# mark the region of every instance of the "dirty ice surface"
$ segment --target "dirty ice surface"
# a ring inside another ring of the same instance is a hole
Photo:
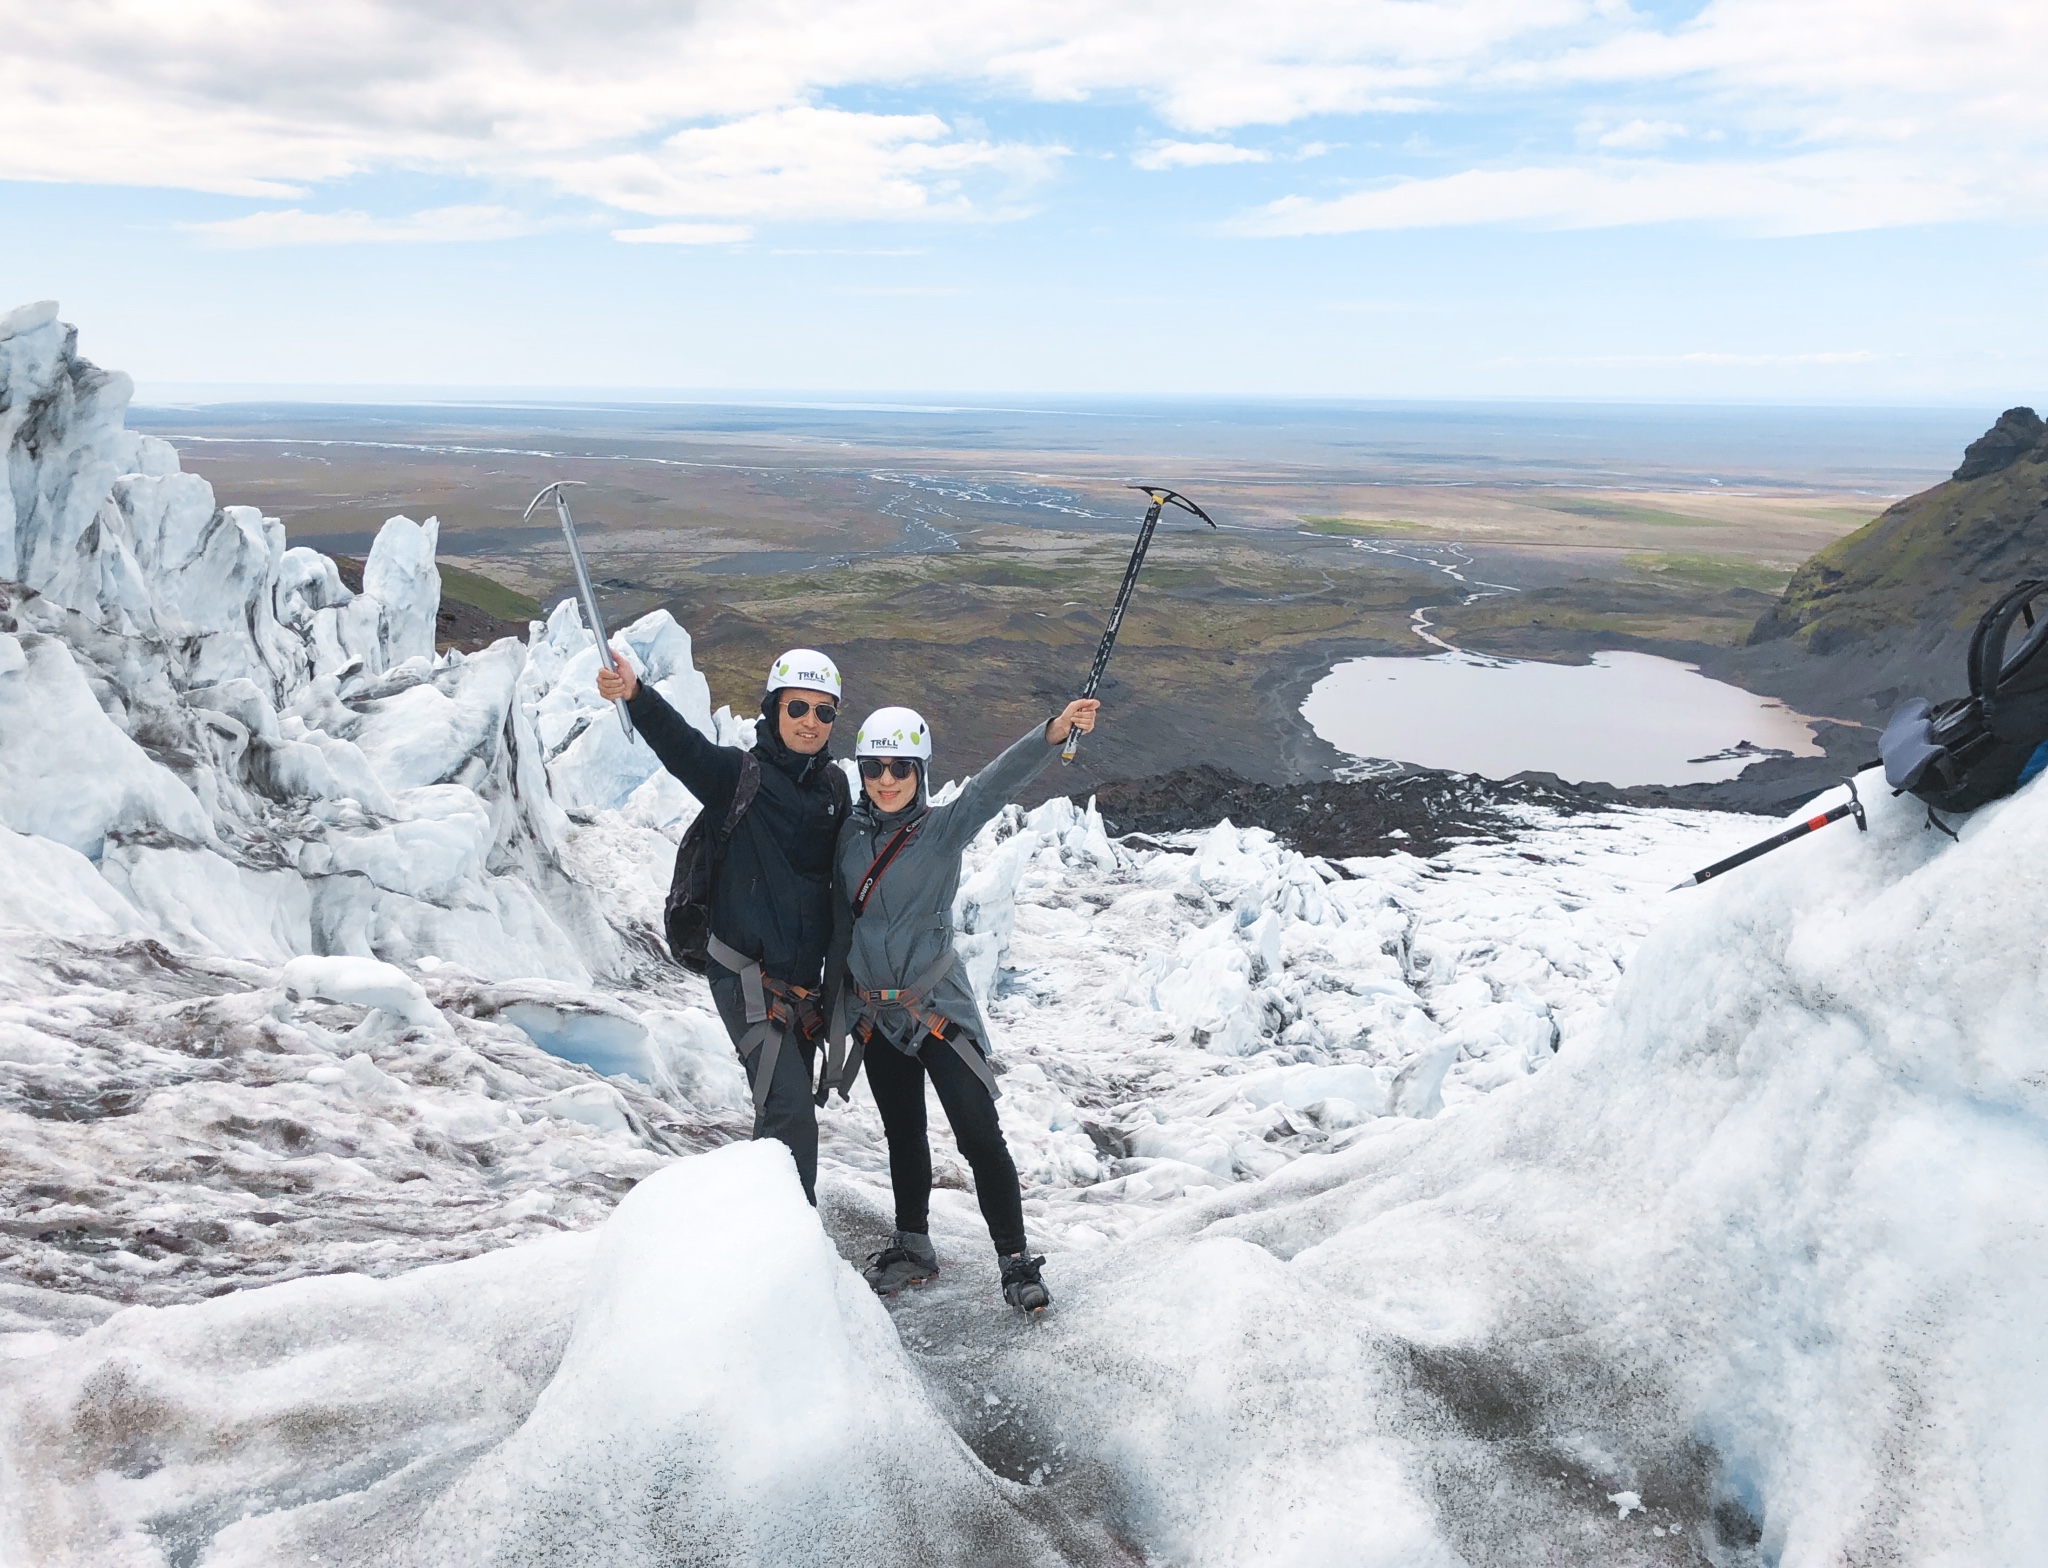
[[[388,523],[360,596],[120,425],[126,383],[82,361],[52,307],[0,316],[0,869],[0,1565],[1069,1563],[1222,1565],[2027,1563],[2048,1529],[2037,1479],[2047,1458],[2041,945],[2030,920],[2048,867],[2048,798],[2036,785],[1943,839],[1878,790],[1869,834],[1819,834],[1698,893],[1663,890],[1770,824],[1673,812],[1530,819],[1516,842],[1330,864],[1226,823],[1143,850],[1110,842],[1086,802],[1005,813],[972,848],[958,906],[962,955],[998,1035],[1003,1115],[1056,1305],[1035,1323],[1004,1310],[963,1162],[937,1133],[939,1280],[884,1305],[848,1267],[888,1235],[886,1155],[867,1094],[824,1112],[822,1207],[814,1217],[779,1146],[746,1144],[746,1089],[702,989],[663,960],[653,930],[674,844],[696,808],[595,700],[594,650],[571,608],[481,655],[432,655],[432,524]],[[657,614],[621,634],[643,669],[706,734],[737,741],[745,728],[711,707],[683,629]]]

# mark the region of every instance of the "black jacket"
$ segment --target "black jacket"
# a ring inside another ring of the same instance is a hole
[[[711,894],[711,930],[736,950],[759,959],[768,975],[797,986],[817,988],[832,930],[831,885],[834,844],[851,802],[846,778],[825,753],[802,757],[782,744],[772,715],[762,718],[754,751],[762,765],[758,793],[729,844]],[[627,707],[636,729],[667,769],[689,789],[713,823],[723,820],[740,775],[742,751],[716,745],[688,724],[648,683],[642,682]]]

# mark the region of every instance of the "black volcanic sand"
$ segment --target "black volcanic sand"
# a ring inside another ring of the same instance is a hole
[[[1526,826],[1526,808],[1536,807],[1569,816],[1604,812],[1619,807],[1659,807],[1784,815],[1855,770],[1832,756],[1818,759],[1770,759],[1726,783],[1619,788],[1598,783],[1575,785],[1544,773],[1524,773],[1505,780],[1419,768],[1379,778],[1274,784],[1252,779],[1206,763],[1152,777],[1111,783],[1094,792],[1107,831],[1116,836],[1200,831],[1226,818],[1238,827],[1264,827],[1300,853],[1337,859],[1407,853],[1427,859],[1460,842],[1511,840]],[[1853,751],[1868,744],[1862,731],[1827,725],[1820,736]]]
[[[1206,829],[1226,818],[1238,827],[1264,827],[1301,853],[1337,859],[1404,852],[1428,858],[1461,841],[1508,839],[1526,824],[1516,807],[1538,806],[1569,814],[1601,811],[1607,804],[1568,786],[1527,777],[1498,782],[1468,775],[1419,770],[1388,778],[1279,785],[1257,782],[1205,763],[1148,779],[1106,785],[1096,793],[1097,806],[1111,835],[1173,833]]]

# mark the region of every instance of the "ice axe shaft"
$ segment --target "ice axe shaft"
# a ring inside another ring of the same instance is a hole
[[[1847,781],[1850,792],[1849,801],[1805,820],[1769,838],[1694,873],[1691,878],[1674,887],[1674,891],[1698,885],[1767,854],[1846,817],[1854,816],[1860,831],[1868,831],[1866,814],[1852,779]]]
[[[585,560],[564,493],[565,487],[583,485],[581,481],[557,480],[536,495],[525,510],[521,521],[528,520],[544,500],[552,497],[560,526],[568,546],[579,595],[586,620],[597,641],[600,658],[607,669],[617,672],[618,661],[609,645],[608,634],[597,603]],[[630,742],[636,735],[625,702],[618,699],[615,704],[622,727]]]
[[[1156,486],[1136,484],[1127,487],[1147,494],[1151,502],[1142,524],[1089,674],[1079,697],[1084,699],[1094,697],[1100,685],[1138,576],[1160,517],[1166,506],[1174,505],[1207,522],[1213,528],[1218,527],[1199,506],[1172,490]],[[1062,764],[1071,764],[1077,753],[1081,732],[1076,728],[1069,733],[1061,754]]]

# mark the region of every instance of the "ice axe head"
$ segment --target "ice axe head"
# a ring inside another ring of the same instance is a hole
[[[1169,488],[1143,484],[1133,484],[1126,487],[1141,491],[1149,496],[1155,509],[1162,509],[1168,505],[1176,506],[1196,516],[1214,528],[1219,526],[1195,503]]]
[[[543,502],[552,496],[559,500],[559,492],[565,487],[573,486],[582,487],[587,482],[568,480],[557,480],[545,487],[533,497],[522,515],[522,521],[530,519],[531,515]]]

